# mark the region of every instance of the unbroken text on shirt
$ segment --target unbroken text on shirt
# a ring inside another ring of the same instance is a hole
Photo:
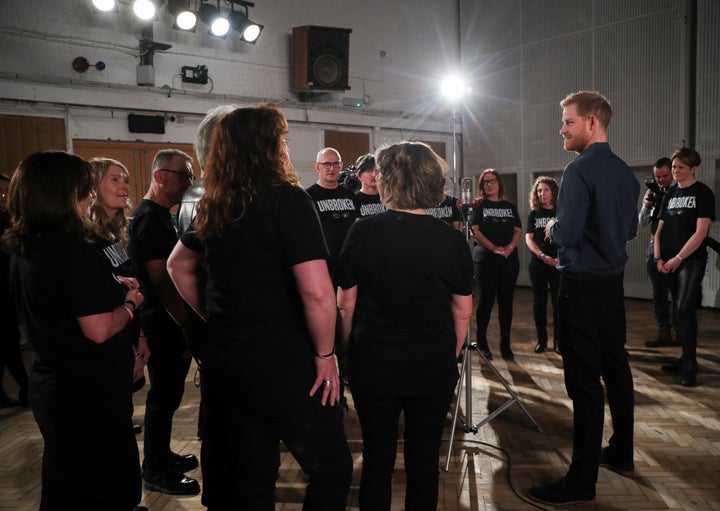
[[[325,200],[321,200],[317,202],[317,207],[320,212],[329,211],[337,211],[354,210],[355,206],[352,200],[348,199],[327,199]]]

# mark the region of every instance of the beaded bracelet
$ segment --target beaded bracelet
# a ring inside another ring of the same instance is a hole
[[[134,318],[134,315],[131,309],[127,306],[123,304],[124,305],[119,306],[119,308],[124,310],[128,313],[129,317],[129,319],[128,324],[132,322]]]

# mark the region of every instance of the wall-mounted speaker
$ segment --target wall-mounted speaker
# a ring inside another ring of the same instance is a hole
[[[157,115],[153,116],[149,115],[128,114],[128,128],[130,133],[148,133],[165,134],[165,120],[163,116]]]
[[[349,35],[352,29],[315,26],[293,27],[292,88],[299,91],[322,91],[349,90],[348,82],[349,62]]]

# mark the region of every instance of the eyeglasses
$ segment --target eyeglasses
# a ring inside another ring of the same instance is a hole
[[[483,184],[486,185],[490,184],[494,184],[498,183],[498,179],[496,178],[490,178],[492,179],[484,180],[483,179]]]
[[[337,162],[317,162],[317,164],[322,166],[327,169],[332,168],[342,168],[343,164],[343,162],[339,161]]]
[[[194,181],[195,177],[194,174],[186,172],[172,170],[170,169],[161,168],[160,171],[169,172],[177,175],[180,181],[183,182]]]

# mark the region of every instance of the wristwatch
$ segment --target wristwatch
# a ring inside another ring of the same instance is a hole
[[[662,260],[662,257],[654,257],[654,262],[656,263]]]

